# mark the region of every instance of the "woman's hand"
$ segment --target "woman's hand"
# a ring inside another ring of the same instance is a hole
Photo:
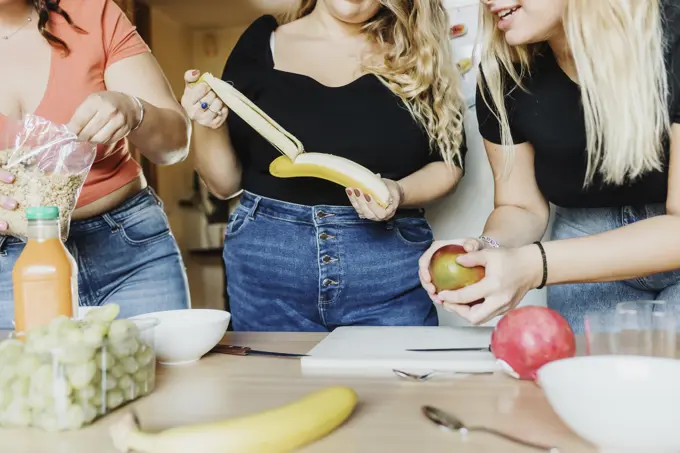
[[[200,71],[196,70],[190,70],[185,73],[185,89],[181,101],[182,106],[191,120],[200,125],[212,129],[219,129],[227,119],[228,109],[206,83],[191,84],[195,82],[200,78]]]
[[[363,193],[360,189],[352,188],[346,188],[347,195],[352,205],[357,212],[360,218],[376,221],[386,221],[393,217],[397,209],[401,204],[403,200],[403,191],[400,185],[395,181],[382,178],[388,188],[391,197],[388,201],[388,205],[384,208],[378,205],[374,199],[370,195]]]
[[[419,260],[419,276],[421,284],[428,294],[433,302],[440,304],[442,303],[436,292],[429,270],[431,260],[435,252],[446,245],[462,245],[468,253],[477,251],[485,248],[485,243],[476,238],[467,238],[469,239],[449,240],[445,240],[435,241],[421,257]]]
[[[67,126],[77,136],[78,140],[95,144],[112,144],[127,136],[140,123],[142,116],[142,109],[139,103],[131,96],[122,93],[109,91],[91,94],[77,109]]]
[[[0,208],[11,211],[17,208],[17,202],[13,199],[9,197],[4,196],[0,196]],[[12,184],[15,178],[12,174],[3,170],[0,170],[0,184]],[[0,235],[5,234],[9,227],[8,223],[4,220],[0,220]]]
[[[476,325],[484,323],[516,307],[520,303],[527,292],[539,286],[542,276],[542,260],[539,248],[535,244],[518,248],[508,248],[486,249],[469,253],[458,257],[457,262],[466,267],[485,266],[485,277],[475,284],[453,291],[442,291],[437,296],[446,310],[456,313],[471,323]],[[470,305],[478,300],[483,300],[481,304]]]

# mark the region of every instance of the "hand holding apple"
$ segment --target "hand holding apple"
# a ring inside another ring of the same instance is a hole
[[[487,249],[464,254],[457,258],[457,262],[463,266],[471,268],[477,266],[485,267],[485,276],[476,283],[451,291],[442,291],[436,294],[437,299],[443,303],[445,309],[455,313],[476,325],[484,323],[516,307],[521,301],[527,292],[540,284],[542,277],[542,260],[539,248],[533,245],[516,248],[509,248]],[[475,305],[469,304],[482,299],[483,303]]]
[[[485,277],[485,268],[480,266],[470,267],[464,267],[457,262],[458,257],[467,253],[463,246],[456,244],[449,244],[438,249],[433,255],[430,261],[429,272],[436,291],[440,292],[444,290],[456,290],[476,283]]]

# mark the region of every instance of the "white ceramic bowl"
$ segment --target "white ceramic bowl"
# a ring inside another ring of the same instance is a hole
[[[578,357],[551,362],[538,370],[538,382],[555,412],[573,431],[605,452],[680,453],[680,360],[638,356],[612,356]]]
[[[158,362],[163,365],[181,365],[195,362],[212,349],[223,337],[226,332],[231,317],[230,313],[222,310],[200,309],[186,309],[155,312],[136,316],[130,319],[155,318],[160,322],[154,330],[155,351]]]

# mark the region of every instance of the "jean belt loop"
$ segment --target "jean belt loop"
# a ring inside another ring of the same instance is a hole
[[[259,204],[263,197],[259,196],[255,196],[252,202],[252,206],[250,208],[248,212],[248,217],[251,221],[255,219],[255,215],[259,207]]]

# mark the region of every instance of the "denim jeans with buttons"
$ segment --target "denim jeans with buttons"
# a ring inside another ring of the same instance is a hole
[[[418,281],[418,259],[433,241],[432,231],[421,210],[403,210],[388,222],[376,222],[359,218],[353,207],[337,206],[305,206],[280,201],[244,192],[239,203],[229,219],[226,232],[224,254],[233,327],[237,331],[329,331],[339,326],[356,325],[385,326],[437,326],[438,322],[436,309]]]
[[[547,287],[547,305],[561,313],[569,322],[573,330],[580,334],[584,332],[584,315],[590,311],[613,311],[618,303],[624,302],[662,300],[668,302],[680,302],[680,269],[628,280],[611,282],[558,285]],[[552,240],[566,239],[598,234],[631,224],[638,221],[665,214],[666,210],[664,204],[651,204],[643,206],[626,206],[619,208],[607,208],[575,209],[557,208],[552,233]],[[631,255],[629,260],[636,260],[635,256]]]
[[[189,308],[190,303],[187,279],[182,258],[159,199],[151,188],[147,188],[129,199],[118,207],[100,216],[72,222],[66,245],[78,265],[79,302],[81,306],[92,307],[114,302],[121,306],[120,318],[156,311]],[[13,306],[12,269],[24,246],[22,241],[13,237],[1,236],[0,241],[0,330],[13,329]]]

